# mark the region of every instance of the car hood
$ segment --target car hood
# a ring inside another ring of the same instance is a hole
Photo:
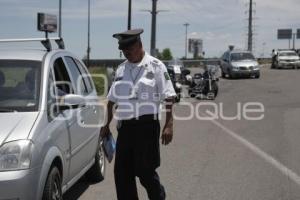
[[[286,60],[299,60],[299,57],[297,56],[279,56],[279,59]]]
[[[21,112],[19,113],[0,113],[0,146],[4,143],[11,141],[25,139],[27,138],[30,132],[30,131],[34,124],[37,118],[38,114],[37,112]]]
[[[254,60],[241,60],[243,61],[238,61],[232,62],[233,67],[234,66],[241,67],[243,66],[244,67],[257,66],[258,64],[258,62]]]

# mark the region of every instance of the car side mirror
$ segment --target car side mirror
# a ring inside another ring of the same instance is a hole
[[[80,107],[84,107],[86,104],[84,97],[80,95],[72,94],[68,94],[62,97],[61,97],[59,105],[59,109],[62,110],[75,109]]]

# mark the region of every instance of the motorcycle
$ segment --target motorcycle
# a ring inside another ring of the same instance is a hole
[[[175,70],[174,66],[168,66],[167,68],[170,78],[171,81],[173,85],[174,89],[176,93],[175,102],[180,102],[181,98],[182,86],[180,82],[181,82],[180,78],[181,76],[181,72],[179,72],[176,68]]]
[[[203,99],[214,100],[216,97],[218,93],[218,84],[219,78],[217,77],[218,67],[219,66],[212,65],[209,65],[205,66],[204,71],[203,73],[198,73],[194,74],[192,82],[188,91],[189,95],[193,98],[195,97],[198,99]]]

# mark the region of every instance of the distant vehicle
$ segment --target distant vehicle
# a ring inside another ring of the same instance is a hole
[[[227,74],[230,78],[245,77],[243,76],[258,78],[260,77],[260,67],[257,61],[251,52],[239,50],[227,50],[223,55],[221,59],[221,70],[223,79]]]
[[[178,65],[171,65],[167,66],[167,69],[171,80],[177,96],[175,97],[175,101],[178,102],[180,102],[181,98],[182,87],[181,80],[181,71]]]
[[[300,57],[300,49],[297,49],[296,52]]]
[[[276,55],[274,63],[272,67],[273,68],[279,69],[280,68],[292,68],[299,69],[300,67],[300,58],[296,51],[292,50],[277,50],[277,55]]]
[[[61,200],[64,193],[84,175],[92,182],[103,180],[105,171],[105,159],[100,136],[100,112],[96,90],[90,74],[82,61],[71,53],[63,49],[61,37],[57,40],[61,49],[52,49],[50,43],[51,38],[46,37],[42,39],[26,39],[22,41],[38,41],[43,43],[47,49],[34,50],[22,49],[0,51],[0,160],[0,199],[39,200]],[[45,21],[52,22],[54,20],[47,20],[47,16],[43,16]],[[8,40],[1,40],[0,42],[7,42]],[[15,42],[22,40],[9,40]],[[45,24],[44,28],[49,27]]]
[[[217,76],[219,66],[212,65],[209,65],[205,66],[204,71],[203,73],[198,73],[194,74],[193,81],[188,90],[189,95],[193,98],[194,97],[198,98],[199,99],[203,99],[214,100],[216,97],[218,93],[219,88],[218,87],[218,83],[219,79]]]

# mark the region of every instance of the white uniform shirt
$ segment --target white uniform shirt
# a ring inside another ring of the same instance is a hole
[[[115,79],[111,87],[107,97],[109,100],[117,104],[117,108],[116,115],[117,119],[129,119],[148,114],[158,114],[160,105],[161,102],[167,98],[176,96],[176,94],[169,76],[166,67],[162,62],[146,53],[140,63],[131,63],[127,61],[119,65],[118,69],[116,70]]]

